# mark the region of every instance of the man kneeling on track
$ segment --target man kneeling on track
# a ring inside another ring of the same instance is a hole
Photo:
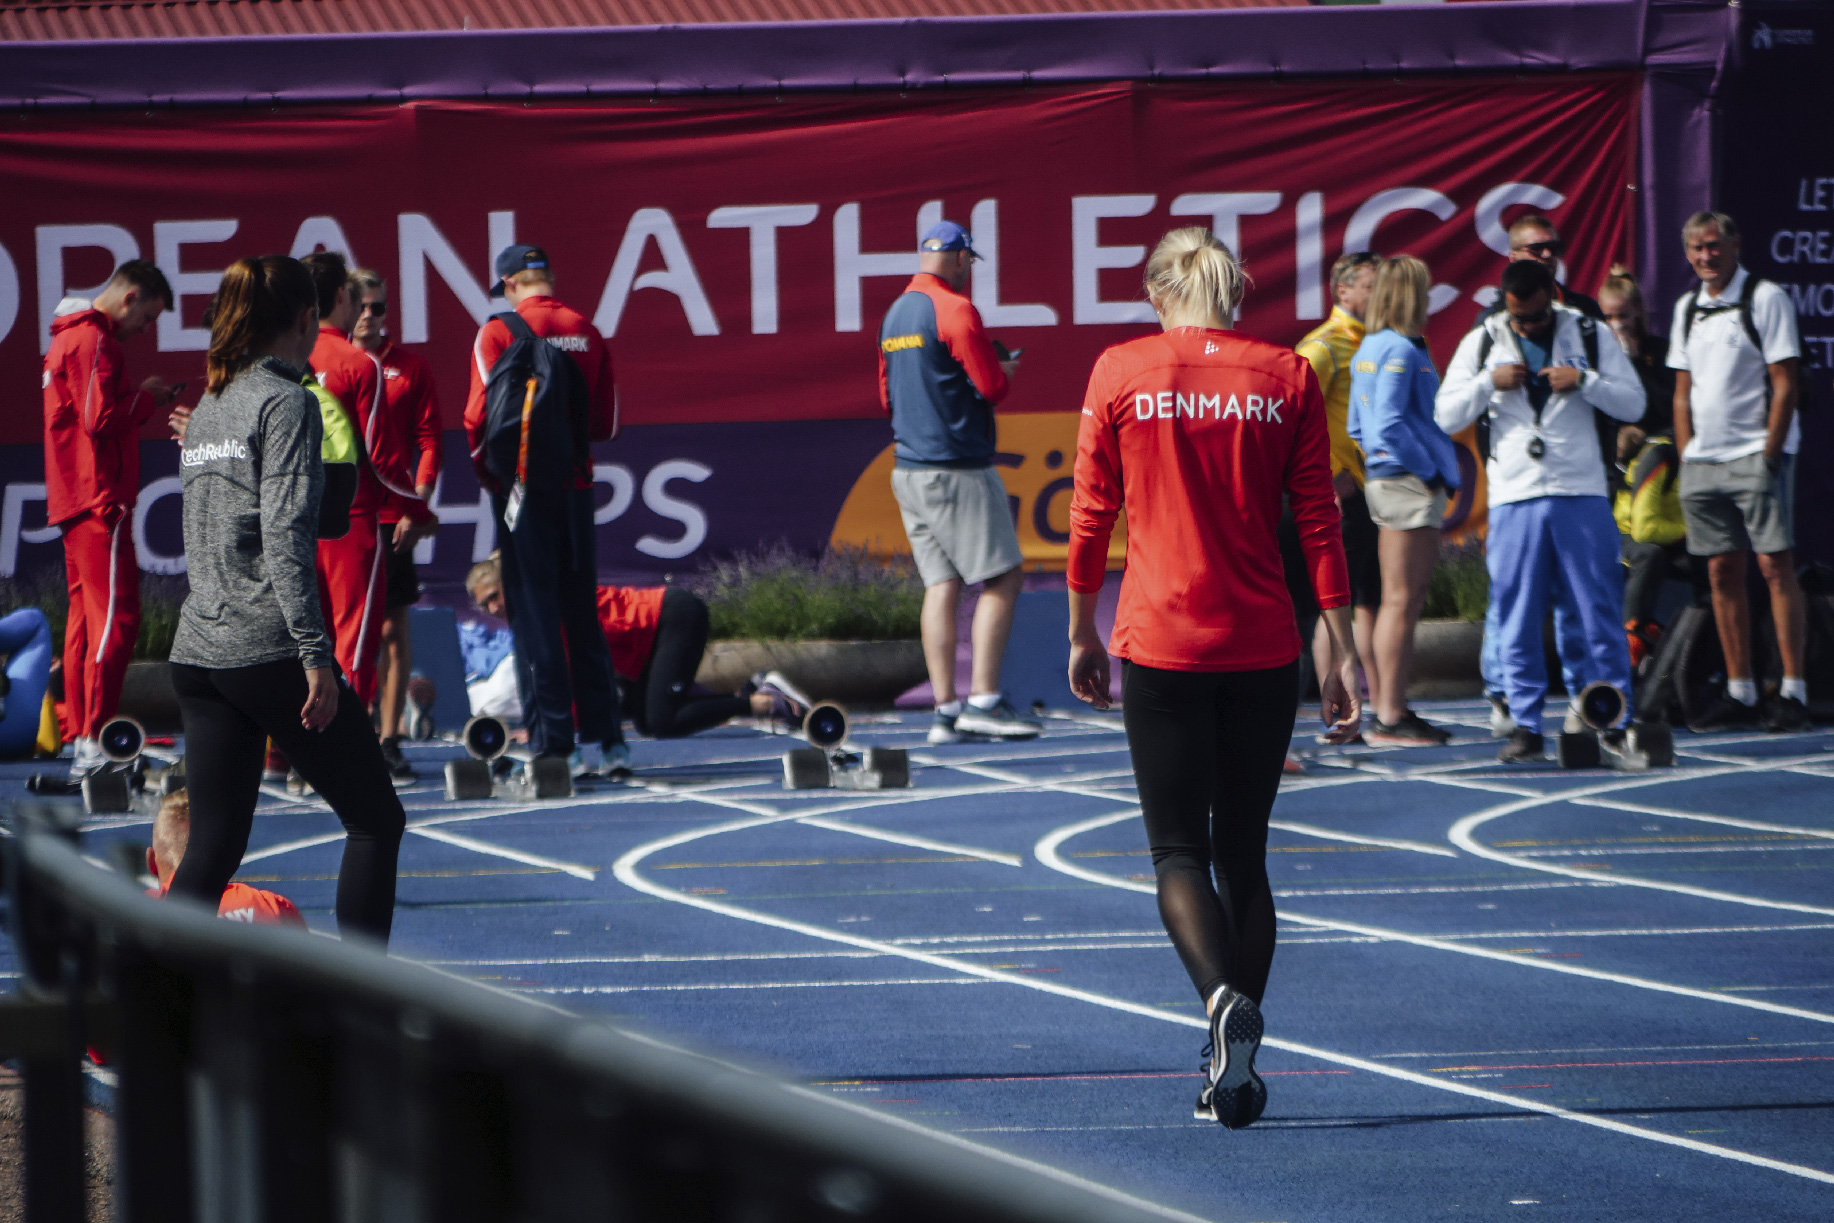
[[[598,616],[609,646],[620,691],[620,707],[628,712],[639,732],[653,738],[678,738],[717,726],[733,718],[748,715],[799,726],[807,710],[779,686],[773,673],[759,673],[734,696],[697,694],[691,690],[704,653],[709,629],[708,605],[692,592],[672,587],[598,587],[597,591]],[[506,620],[507,609],[498,561],[494,556],[476,564],[467,575],[466,587],[477,606],[491,616]]]
[[[148,890],[151,895],[163,899],[188,846],[190,835],[190,808],[188,791],[179,790],[164,797],[153,825],[152,843],[146,852],[147,869],[158,881],[158,888]],[[304,918],[293,902],[280,894],[236,882],[229,882],[218,905],[218,915],[223,919],[260,924],[283,924],[305,927]]]

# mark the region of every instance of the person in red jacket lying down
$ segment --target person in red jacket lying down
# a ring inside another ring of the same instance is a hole
[[[597,587],[598,616],[609,645],[620,692],[620,704],[640,733],[653,738],[684,737],[748,714],[799,727],[807,709],[782,688],[775,672],[757,674],[733,696],[694,694],[693,685],[708,639],[709,615],[705,601],[680,587]],[[488,615],[506,620],[508,611],[495,555],[472,567],[465,584],[475,604]]]
[[[151,846],[146,851],[147,869],[158,881],[158,888],[148,890],[150,895],[163,899],[174,875],[187,850],[190,832],[190,810],[187,790],[179,790],[164,797],[154,822]],[[222,919],[252,923],[294,925],[304,929],[306,922],[294,903],[280,894],[232,881],[227,885],[218,907],[218,914]]]

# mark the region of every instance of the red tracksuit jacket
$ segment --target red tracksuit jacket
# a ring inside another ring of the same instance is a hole
[[[1187,327],[1111,347],[1098,359],[1085,396],[1071,502],[1067,582],[1072,591],[1094,592],[1103,584],[1110,535],[1119,511],[1127,513],[1127,559],[1110,649],[1115,655],[1152,668],[1204,672],[1260,670],[1290,664],[1302,649],[1276,535],[1284,493],[1296,522],[1318,604],[1327,610],[1350,601],[1339,514],[1332,488],[1323,400],[1310,363],[1290,350],[1229,331]]]
[[[605,441],[615,436],[618,425],[609,348],[588,319],[551,297],[538,296],[524,299],[515,310],[536,335],[547,339],[572,357],[588,382],[588,437],[592,442]],[[511,341],[508,326],[494,317],[481,328],[474,345],[474,356],[464,422],[468,443],[479,480],[486,488],[495,488],[496,482],[485,469],[481,456],[485,419],[485,396],[490,370]],[[582,456],[575,477],[575,488],[591,487],[590,456]]]
[[[43,366],[43,387],[48,525],[61,525],[94,510],[111,523],[135,505],[139,489],[139,430],[156,408],[152,396],[124,385],[123,355],[108,315],[94,309],[58,317],[51,325],[52,341]]]
[[[318,382],[341,402],[365,451],[373,456],[373,440],[385,411],[380,367],[375,358],[352,343],[345,332],[329,324],[321,324],[319,337],[309,360]],[[388,493],[378,479],[374,459],[360,465],[357,490],[350,510],[352,518],[379,514]]]
[[[368,451],[389,494],[380,513],[380,522],[391,523],[405,517],[423,521],[432,516],[430,508],[414,491],[418,486],[434,484],[439,472],[441,428],[440,415],[430,366],[420,357],[399,347],[391,340],[374,354],[381,368],[385,408]]]

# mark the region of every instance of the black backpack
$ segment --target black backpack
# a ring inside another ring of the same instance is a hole
[[[1743,331],[1762,358],[1763,352],[1763,341],[1754,322],[1752,310],[1756,291],[1766,280],[1748,273],[1747,280],[1736,306]],[[1810,403],[1813,381],[1807,359],[1805,355],[1798,358],[1796,411],[1799,415]],[[1698,287],[1688,294],[1681,329],[1681,343],[1686,344],[1696,317],[1701,313],[1700,302],[1702,288]],[[1766,381],[1766,395],[1768,400],[1771,388],[1767,376]]]
[[[534,488],[567,488],[589,446],[587,434],[588,394],[585,378],[571,356],[535,334],[513,310],[499,316],[513,337],[488,374],[482,451],[485,466],[506,490],[518,482]],[[525,413],[527,417],[527,452],[525,468],[522,458]]]
[[[1594,422],[1607,479],[1607,490],[1618,488],[1623,478],[1615,463],[1618,429],[1625,424],[1594,408]],[[1588,315],[1579,312],[1578,317],[1582,347],[1591,370],[1599,370],[1599,338],[1597,321]],[[1491,415],[1488,406],[1474,425],[1479,454],[1486,463],[1491,456],[1490,436]],[[1486,324],[1490,315],[1486,314],[1477,324],[1481,335],[1477,356],[1477,364],[1480,375],[1494,346],[1495,338]]]

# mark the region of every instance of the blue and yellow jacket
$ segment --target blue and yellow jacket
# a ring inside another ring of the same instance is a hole
[[[1387,329],[1367,336],[1354,355],[1347,431],[1364,451],[1367,476],[1384,480],[1412,474],[1431,486],[1436,482],[1451,491],[1459,486],[1456,445],[1435,421],[1434,409],[1439,380],[1423,342]]]
[[[879,371],[881,402],[892,421],[898,467],[975,469],[991,467],[995,446],[993,408],[1007,393],[1008,381],[973,303],[933,275],[919,272],[889,310],[879,332]]]

